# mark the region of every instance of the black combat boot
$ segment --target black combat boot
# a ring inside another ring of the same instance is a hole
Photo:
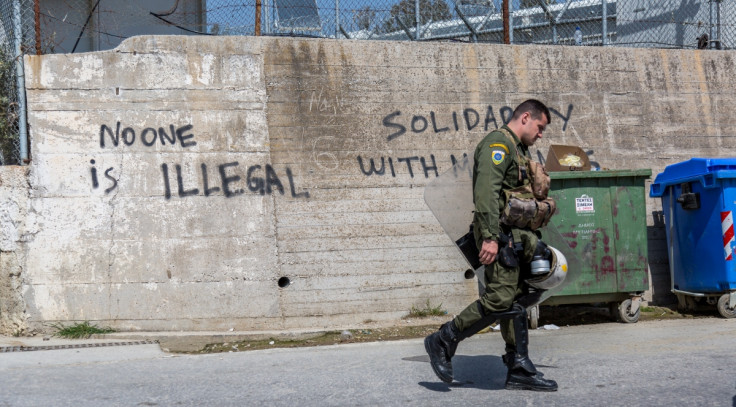
[[[502,356],[502,361],[509,371],[512,369],[514,362],[516,353],[515,348],[510,347],[507,343],[506,349],[506,353]],[[544,375],[541,371],[537,371],[536,375],[539,377],[543,377]]]
[[[536,374],[537,372],[535,367],[528,356],[528,339],[527,316],[526,309],[518,303],[514,303],[512,309],[518,310],[518,314],[512,320],[514,330],[516,346],[514,350],[507,346],[507,354],[504,360],[509,359],[507,364],[510,370],[516,370],[521,369],[530,374]],[[514,351],[511,356],[510,351]]]
[[[511,369],[514,359],[516,351],[516,347],[511,345],[507,343],[505,346],[505,353],[502,357],[503,364],[507,366],[507,368]]]
[[[542,374],[538,372],[528,356],[528,333],[526,315],[526,311],[522,306],[522,311],[513,321],[516,344],[516,348],[512,355],[507,347],[507,354],[502,357],[508,368],[508,371],[505,388],[508,389],[527,390],[542,391],[556,391],[558,387],[556,382],[553,380],[544,379]]]
[[[505,387],[506,389],[513,390],[551,391],[557,391],[558,387],[556,382],[554,380],[544,379],[539,372],[535,374],[530,374],[520,368],[519,370],[509,370],[507,376]]]
[[[424,341],[426,351],[430,358],[430,363],[434,372],[443,382],[452,383],[453,379],[453,374],[451,360],[456,350],[460,332],[455,325],[453,320],[451,320],[441,326],[438,331],[426,337]]]

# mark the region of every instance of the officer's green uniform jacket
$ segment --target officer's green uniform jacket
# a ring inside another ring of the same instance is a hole
[[[474,156],[473,187],[475,209],[473,225],[477,245],[480,251],[483,239],[492,239],[497,240],[501,229],[499,222],[502,209],[505,203],[504,190],[512,189],[524,183],[519,178],[519,167],[517,150],[526,157],[531,158],[528,149],[508,127],[503,126],[512,136],[513,142],[499,130],[491,132],[477,146]],[[486,284],[484,292],[477,301],[466,307],[454,320],[456,327],[462,331],[482,319],[484,313],[509,310],[516,296],[521,295],[520,267],[506,268],[496,260],[484,270]],[[524,247],[524,254],[520,260],[528,262],[531,258],[537,237],[533,231],[515,228],[505,227],[506,233],[511,232],[515,240],[521,242]],[[515,340],[513,326],[510,320],[504,319],[501,323],[501,332],[506,344],[506,351],[515,350]]]
[[[519,164],[517,160],[517,150],[526,157],[530,157],[529,150],[507,126],[503,126],[513,137],[515,144],[503,133],[498,130],[489,133],[477,146],[474,155],[473,188],[473,195],[475,210],[473,223],[477,246],[480,250],[483,239],[489,239],[498,240],[500,228],[499,223],[500,215],[505,203],[505,197],[502,191],[514,188],[521,185],[519,178]]]

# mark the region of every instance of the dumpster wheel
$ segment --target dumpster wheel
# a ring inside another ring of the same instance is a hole
[[[537,329],[538,327],[539,311],[539,305],[536,305],[528,309],[529,325],[530,329]]]
[[[632,299],[626,299],[619,305],[618,310],[619,318],[621,322],[628,323],[636,323],[639,319],[641,311],[639,307],[634,314],[631,313],[632,303]]]
[[[729,303],[729,299],[730,295],[728,294],[724,294],[718,299],[717,307],[719,314],[725,318],[736,318],[736,308],[728,308]]]

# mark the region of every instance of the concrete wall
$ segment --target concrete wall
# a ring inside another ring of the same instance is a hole
[[[553,109],[553,120],[538,149],[544,157],[550,144],[581,145],[603,167],[613,169],[651,168],[656,175],[667,165],[696,156],[732,156],[729,116],[734,100],[734,52],[393,42],[370,42],[240,37],[135,37],[114,50],[98,53],[26,57],[32,160],[26,185],[15,177],[18,188],[2,189],[4,198],[25,202],[9,212],[3,203],[1,220],[10,217],[21,234],[3,229],[3,260],[12,252],[18,260],[12,289],[3,288],[1,300],[21,297],[24,309],[2,310],[0,318],[21,321],[27,329],[40,329],[45,321],[87,320],[131,330],[289,329],[338,326],[399,317],[428,300],[454,314],[476,297],[476,282],[463,278],[466,265],[423,202],[423,188],[506,117],[514,106],[528,97],[540,98]],[[668,300],[669,283],[659,202],[648,200],[649,256],[655,302]],[[8,168],[0,168],[1,180],[10,177]]]
[[[35,232],[33,216],[30,210],[30,189],[28,183],[28,167],[10,166],[0,166],[0,333],[11,334],[21,333],[27,328],[26,323],[25,305],[22,295],[22,280],[26,254],[24,242],[32,238]]]

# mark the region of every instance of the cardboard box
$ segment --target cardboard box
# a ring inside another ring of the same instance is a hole
[[[548,152],[545,164],[545,167],[548,172],[563,171],[589,171],[591,167],[590,161],[587,155],[580,147],[575,146],[555,145],[551,145]],[[574,165],[565,165],[569,163],[580,163],[580,166]]]

